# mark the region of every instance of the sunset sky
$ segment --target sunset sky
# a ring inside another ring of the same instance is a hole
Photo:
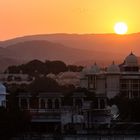
[[[133,33],[140,32],[140,0],[0,0],[0,40],[3,40],[19,36],[36,34],[59,33],[81,33],[79,34],[88,33],[113,33],[113,27],[116,22],[121,21],[125,22],[128,26],[128,33]]]

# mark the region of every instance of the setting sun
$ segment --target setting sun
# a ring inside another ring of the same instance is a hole
[[[121,34],[119,35],[124,34],[126,33],[128,29],[127,25],[123,22],[119,22],[115,24],[114,29],[114,30],[116,34]]]

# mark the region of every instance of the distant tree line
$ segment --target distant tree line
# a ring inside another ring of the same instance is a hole
[[[39,60],[33,60],[25,64],[19,65],[10,66],[5,70],[5,74],[6,72],[13,73],[20,73],[22,70],[22,72],[30,75],[41,74],[46,74],[50,73],[57,74],[61,72],[70,71],[76,72],[80,72],[83,68],[82,66],[70,65],[66,65],[64,62],[56,60],[57,61],[51,61],[47,60],[44,62],[43,62]]]

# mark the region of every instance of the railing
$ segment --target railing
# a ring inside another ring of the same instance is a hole
[[[61,112],[61,109],[30,109],[28,110],[32,113],[40,113],[53,112]]]
[[[52,116],[42,115],[35,115],[37,116],[32,116],[32,119],[52,119],[50,120],[55,119],[61,119],[61,116],[59,115],[55,116],[51,115]]]
[[[40,108],[32,109],[33,108],[27,109],[27,110],[32,113],[39,113],[52,112],[60,112],[71,111],[75,109],[74,107],[67,106],[63,107],[63,105],[61,108],[57,108],[49,109],[45,108],[47,109],[38,109]]]
[[[58,115],[50,115],[44,114],[46,115],[34,115],[32,116],[32,120],[30,121],[35,122],[61,122],[61,115],[56,114]]]

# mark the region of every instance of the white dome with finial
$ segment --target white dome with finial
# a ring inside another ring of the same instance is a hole
[[[138,65],[138,61],[137,56],[136,56],[131,52],[125,59],[125,65],[128,66],[137,66]]]
[[[107,72],[110,73],[119,73],[120,71],[120,70],[119,66],[114,63],[114,60],[113,63],[107,68]]]
[[[95,63],[96,64],[92,65],[89,71],[91,75],[93,72],[93,74],[98,73],[100,73],[100,67]]]

